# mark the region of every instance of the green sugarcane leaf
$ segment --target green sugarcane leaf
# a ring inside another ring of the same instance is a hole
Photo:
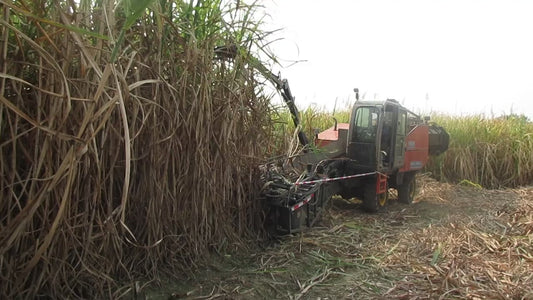
[[[123,42],[125,33],[135,22],[143,16],[146,11],[147,7],[155,0],[126,0],[125,3],[127,10],[127,18],[120,32],[118,39],[113,48],[111,56],[111,62],[115,62],[120,47]]]

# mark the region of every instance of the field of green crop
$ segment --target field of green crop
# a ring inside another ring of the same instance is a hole
[[[428,167],[429,171],[433,172],[438,178],[443,178],[449,181],[460,182],[464,180],[488,188],[515,187],[533,184],[533,123],[525,117],[514,115],[496,118],[489,118],[482,116],[457,117],[438,115],[433,117],[434,121],[444,127],[450,135],[450,146],[448,151],[443,155],[432,160]]]

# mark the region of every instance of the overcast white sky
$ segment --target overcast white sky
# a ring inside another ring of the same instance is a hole
[[[298,106],[302,108],[314,103],[331,110],[337,97],[341,106],[354,101],[353,87],[358,87],[367,100],[394,98],[416,112],[440,111],[455,114],[485,113],[490,117],[491,111],[496,115],[509,112],[524,113],[533,120],[533,1],[523,0],[448,0],[444,1],[426,0],[332,0],[328,1],[292,0],[261,1],[270,17],[265,18],[271,28],[284,28],[274,36],[283,39],[272,44],[271,49],[279,57],[284,68],[279,68],[283,77],[288,79]],[[291,65],[295,60],[301,62]]]

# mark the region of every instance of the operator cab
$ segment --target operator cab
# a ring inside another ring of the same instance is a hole
[[[396,100],[389,99],[385,101],[357,101],[352,109],[347,147],[347,156],[356,161],[356,168],[362,172],[378,171],[388,173],[403,167],[404,163],[406,147],[406,137],[411,129],[417,124],[423,123],[421,118],[400,105]]]

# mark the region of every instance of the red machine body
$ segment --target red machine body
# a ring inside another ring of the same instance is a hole
[[[409,133],[406,140],[406,145],[404,165],[398,172],[404,172],[420,170],[425,166],[428,160],[429,156],[429,126],[426,124],[421,124],[414,127]]]

